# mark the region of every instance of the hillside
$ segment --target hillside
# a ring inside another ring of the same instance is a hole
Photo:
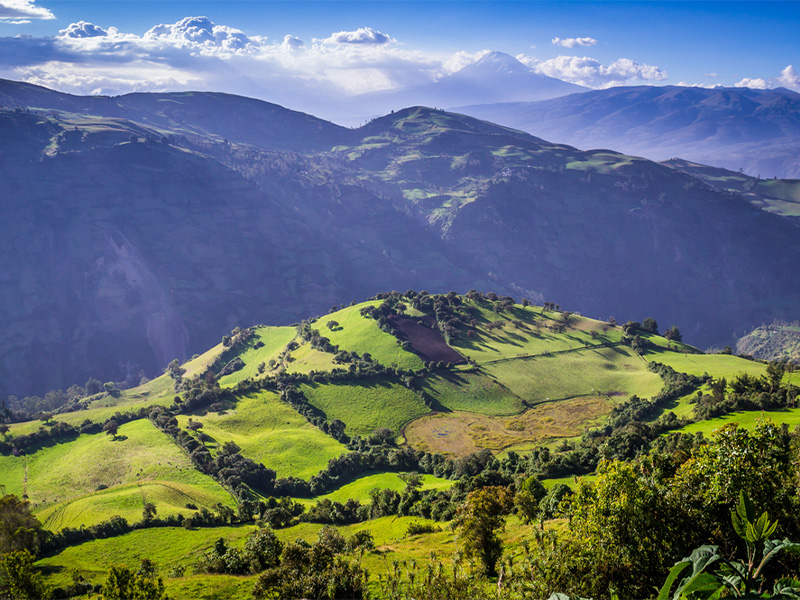
[[[0,443],[3,492],[26,497],[45,528],[57,535],[40,563],[52,585],[69,585],[63,568],[75,569],[90,582],[101,582],[110,563],[136,566],[143,556],[157,562],[163,576],[174,566],[193,569],[220,537],[240,549],[256,518],[271,524],[282,540],[314,539],[323,523],[338,525],[344,534],[370,529],[379,551],[362,556],[374,574],[387,572],[381,557],[425,559],[432,547],[447,556],[455,550],[453,532],[435,521],[450,521],[470,486],[511,485],[515,478],[537,474],[551,490],[593,471],[601,458],[632,459],[671,430],[695,434],[734,420],[752,427],[768,393],[758,392],[759,411],[748,404],[730,404],[743,380],[758,387],[773,378],[771,365],[734,356],[708,353],[657,334],[655,322],[616,324],[586,318],[551,304],[538,306],[494,294],[442,294],[388,292],[291,327],[261,325],[237,330],[204,354],[135,389],[96,393],[48,418],[10,424]],[[168,587],[174,597],[207,596],[247,597],[255,579],[177,570],[169,574]],[[503,539],[517,551],[538,525],[522,523],[517,515]],[[800,424],[800,409],[776,405],[770,414],[789,425]],[[784,386],[800,385],[800,373],[778,372]],[[425,524],[433,533],[411,534],[405,530],[411,522]],[[412,488],[410,471],[422,475]],[[728,382],[720,398],[717,383]]]
[[[7,261],[0,273],[4,294],[0,296],[0,394],[23,396],[86,381],[90,376],[129,384],[160,374],[171,359],[184,359],[217,343],[224,331],[258,322],[285,325],[384,289],[489,289],[538,301],[556,301],[588,315],[624,319],[647,312],[663,323],[678,324],[690,342],[702,347],[731,344],[736,335],[776,318],[795,319],[800,263],[797,222],[766,202],[756,213],[746,192],[715,188],[694,174],[610,151],[584,152],[466,116],[420,107],[397,111],[352,131],[266,103],[217,94],[200,93],[81,98],[4,81],[0,122],[0,170],[8,196],[0,248]]]
[[[736,353],[750,355],[763,360],[786,360],[800,363],[800,326],[797,322],[791,323],[776,321],[769,325],[762,325],[736,341]]]
[[[800,94],[783,88],[761,90],[742,88],[704,88],[671,86],[636,86],[611,88],[534,102],[512,102],[461,106],[455,110],[523,130],[546,139],[574,145],[582,149],[609,148],[655,160],[677,157],[734,171],[742,169],[750,176],[792,178],[800,178],[800,163],[797,158],[800,145]]]

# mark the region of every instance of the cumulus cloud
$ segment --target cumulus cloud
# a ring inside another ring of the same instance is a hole
[[[227,26],[214,24],[208,17],[200,16],[198,17],[187,17],[173,24],[163,24],[153,27],[144,34],[144,39],[179,46],[191,45],[204,47],[208,49],[220,49],[231,52],[247,51],[266,42],[266,38],[250,38],[241,31]]]
[[[656,81],[662,81],[668,78],[667,73],[657,66],[640,63],[628,58],[621,58],[605,66],[593,57],[561,56],[543,61],[524,55],[518,55],[516,58],[528,66],[535,72],[583,86],[595,88],[605,88],[641,82]]]
[[[281,45],[285,49],[290,50],[294,50],[299,48],[303,46],[304,44],[303,40],[293,35],[287,34],[284,39]]]
[[[0,0],[0,22],[15,24],[29,23],[31,19],[51,20],[56,18],[54,14],[49,10],[43,7],[35,6],[34,0]]]
[[[563,38],[556,37],[551,40],[553,45],[569,48],[573,48],[578,46],[585,47],[595,46],[598,43],[596,39],[590,37],[568,38]]]
[[[776,80],[784,87],[795,89],[800,89],[800,74],[797,73],[792,65],[789,65],[781,71],[781,75]]]
[[[334,33],[324,41],[339,44],[378,45],[381,45],[396,41],[385,34],[369,27],[363,27],[353,31],[342,31]]]
[[[80,22],[70,24],[67,28],[59,31],[59,36],[70,38],[79,38],[100,37],[107,36],[109,32],[100,27],[85,21],[78,21]]]
[[[769,88],[768,82],[763,78],[744,78],[733,85],[736,87],[742,88],[759,89],[763,90]]]

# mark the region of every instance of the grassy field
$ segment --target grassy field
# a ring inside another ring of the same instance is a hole
[[[619,342],[621,338],[621,328],[611,327],[602,322],[575,316],[570,317],[569,326],[562,334],[550,331],[548,327],[555,324],[560,313],[553,311],[545,311],[539,307],[515,305],[512,311],[497,313],[481,304],[467,303],[471,316],[478,321],[476,334],[471,340],[461,336],[453,345],[458,351],[480,363],[523,356],[533,356],[545,353],[580,348],[590,345]],[[502,327],[491,329],[486,326],[494,322],[504,323]],[[514,325],[513,321],[521,321],[521,326]]]
[[[234,408],[222,414],[210,413],[201,417],[191,417],[203,424],[202,432],[214,439],[210,444],[220,446],[229,440],[240,446],[242,455],[262,463],[276,471],[278,477],[293,475],[297,477],[306,478],[316,474],[327,465],[329,460],[347,452],[346,447],[307,422],[305,418],[271,392],[258,392],[242,397]],[[178,418],[181,427],[187,426],[189,417],[181,414]]]
[[[376,428],[385,427],[397,432],[408,422],[430,412],[427,406],[420,400],[418,396],[400,384],[381,378],[367,382],[348,384],[337,383],[322,385],[314,383],[301,385],[301,389],[312,404],[324,412],[329,420],[339,419],[347,425],[347,433],[363,435],[373,432]]]
[[[376,473],[359,478],[330,493],[309,499],[298,499],[302,504],[310,505],[324,499],[343,503],[350,499],[355,499],[366,505],[370,500],[370,491],[374,489],[390,489],[398,492],[404,490],[408,484],[396,473]],[[456,483],[452,480],[439,478],[432,475],[422,475],[422,484],[421,490],[432,490],[447,489]]]
[[[395,337],[381,330],[374,319],[362,317],[359,312],[361,308],[370,305],[378,306],[381,302],[366,302],[334,312],[322,318],[314,324],[316,329],[334,345],[338,345],[340,349],[349,352],[356,352],[361,355],[368,353],[379,363],[389,366],[395,365],[405,369],[417,369],[422,367],[422,361],[417,355],[403,349],[397,342]],[[327,322],[332,320],[340,324],[332,329],[326,327]]]
[[[212,506],[217,502],[234,505],[228,493],[209,477],[195,470],[186,456],[162,433],[147,420],[138,420],[120,426],[117,441],[104,434],[82,435],[75,440],[54,445],[20,457],[0,456],[0,467],[6,492],[21,495],[26,492],[35,510],[48,528],[56,529],[68,526],[90,525],[119,514],[132,521],[141,520],[142,503],[149,501],[155,503],[159,514],[164,515],[177,512],[188,512],[184,506],[189,501],[199,506]],[[96,491],[101,485],[109,488]]]
[[[270,359],[276,358],[281,351],[296,335],[296,329],[292,327],[258,327],[254,336],[249,340],[245,349],[238,355],[245,364],[243,368],[221,378],[219,382],[222,387],[231,387],[246,378],[254,378],[258,376],[257,369],[260,363],[268,364]],[[255,346],[260,344],[264,345],[257,348]]]
[[[782,409],[771,411],[742,411],[719,417],[691,424],[677,431],[684,433],[693,434],[701,432],[707,436],[721,427],[729,423],[736,423],[743,427],[750,428],[754,426],[757,419],[767,417],[778,424],[787,424],[792,428],[800,424],[800,409]]]
[[[193,598],[212,600],[249,598],[256,576],[194,575],[192,568],[204,552],[209,550],[217,539],[224,538],[229,546],[241,547],[252,526],[199,529],[190,531],[180,528],[166,528],[139,530],[119,537],[92,541],[66,549],[37,563],[46,575],[48,585],[69,585],[74,571],[94,583],[102,583],[106,577],[109,565],[120,565],[135,569],[144,557],[154,561],[171,597],[177,600]],[[359,531],[369,530],[374,538],[377,549],[364,555],[361,562],[370,574],[370,585],[375,586],[380,575],[387,572],[395,560],[416,561],[422,568],[433,555],[447,566],[460,546],[455,533],[444,523],[437,523],[414,517],[385,517],[338,528],[346,538]],[[524,525],[513,515],[508,520],[506,531],[501,534],[507,554],[521,553],[523,542],[530,539],[537,524]],[[322,526],[317,524],[302,524],[275,531],[284,544],[300,539],[314,543]],[[407,536],[408,525],[414,522],[426,522],[442,529],[438,532]],[[186,576],[170,579],[167,574],[174,565],[186,567]],[[558,528],[564,525],[557,520],[548,522],[547,528]]]
[[[290,353],[289,360],[285,362],[286,371],[307,374],[311,371],[330,371],[334,368],[344,366],[334,364],[333,359],[334,355],[313,348],[306,342]]]
[[[718,354],[687,354],[664,351],[657,351],[647,350],[644,355],[648,361],[659,362],[667,365],[679,372],[700,376],[706,373],[715,378],[725,377],[730,379],[738,374],[745,373],[756,376],[760,376],[766,372],[765,364],[737,357],[732,355]]]
[[[525,401],[532,403],[584,395],[599,394],[623,400],[633,394],[648,398],[659,392],[663,385],[661,378],[647,370],[645,362],[624,345],[608,348],[597,348],[511,361],[497,362],[483,365],[483,370]]]
[[[490,415],[507,415],[520,413],[524,408],[521,399],[490,377],[479,373],[448,372],[424,379],[423,389],[450,410],[472,412]]]
[[[518,415],[510,417],[495,417],[466,412],[437,413],[414,421],[405,428],[404,433],[409,444],[418,449],[456,456],[464,456],[485,448],[497,452],[508,449],[523,450],[564,438],[571,438],[581,435],[586,427],[596,425],[611,409],[612,403],[605,398],[596,395],[540,404]]]

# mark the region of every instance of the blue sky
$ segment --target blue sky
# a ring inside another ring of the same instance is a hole
[[[79,1],[61,0],[0,0],[0,77],[30,81],[74,93],[123,93],[134,90],[215,89],[264,97],[279,87],[285,94],[353,94],[416,85],[440,78],[478,59],[488,49],[512,54],[536,72],[595,88],[629,84],[747,85],[753,87],[785,86],[800,90],[800,2],[469,2],[447,1],[307,2],[128,0]],[[204,15],[207,20],[183,20]]]

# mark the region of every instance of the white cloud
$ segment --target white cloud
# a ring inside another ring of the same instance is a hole
[[[658,67],[642,63],[626,58],[621,58],[605,66],[593,57],[561,56],[543,61],[524,55],[518,55],[516,58],[538,73],[580,85],[595,88],[606,88],[616,86],[632,84],[638,82],[661,81],[668,79],[667,73]]]
[[[102,28],[85,21],[80,21],[77,23],[72,23],[65,29],[59,31],[59,36],[63,37],[74,38],[103,37],[108,35],[108,32]]]
[[[363,27],[353,31],[342,31],[334,33],[324,41],[339,44],[348,44],[381,45],[396,41],[385,34],[369,27]]]
[[[144,34],[143,39],[178,46],[201,46],[209,50],[219,49],[228,52],[245,52],[259,46],[266,41],[266,38],[250,38],[241,31],[230,27],[214,24],[208,17],[200,16],[198,17],[187,17],[173,24],[163,24],[153,27]]]
[[[49,10],[43,7],[35,6],[34,0],[0,0],[0,22],[12,24],[20,24],[29,23],[31,19],[51,20],[56,18],[54,14]]]
[[[710,72],[712,73],[708,73],[704,74],[705,77],[712,78],[717,78],[718,76],[718,74],[714,72]]]
[[[303,40],[293,35],[287,34],[284,39],[281,45],[285,49],[290,50],[294,50],[303,46],[304,44]]]
[[[692,83],[683,80],[673,85],[680,87],[692,87],[709,89],[713,89],[721,87],[725,87],[720,84],[700,83]]]
[[[769,86],[767,81],[763,78],[744,78],[738,82],[734,84],[734,87],[757,89],[767,89]]]
[[[800,89],[800,74],[797,73],[792,65],[789,65],[781,71],[781,75],[777,79],[781,86],[794,89]]]
[[[573,48],[577,46],[586,47],[594,46],[599,42],[595,39],[590,37],[568,38],[563,38],[556,37],[551,40],[553,45],[569,48]]]

